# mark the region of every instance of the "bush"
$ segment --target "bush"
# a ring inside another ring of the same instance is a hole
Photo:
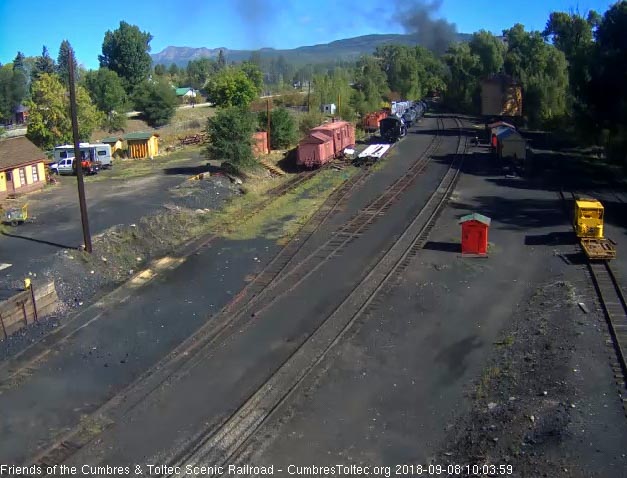
[[[219,110],[214,117],[207,119],[207,144],[206,153],[210,159],[226,161],[235,168],[239,170],[244,170],[254,165],[255,161],[252,149],[252,136],[255,130],[257,117],[242,107],[229,107]]]
[[[271,125],[270,126],[270,143],[271,149],[285,149],[296,142],[298,138],[296,123],[292,116],[285,108],[277,108],[270,112]],[[267,129],[267,113],[262,111],[259,115],[259,124],[261,129]]]
[[[306,136],[311,129],[322,124],[323,120],[323,116],[320,112],[316,111],[311,111],[301,117],[299,125],[299,131],[301,134],[301,136]]]
[[[166,125],[172,119],[179,103],[174,90],[166,81],[152,82],[147,81],[138,86],[135,92],[134,98],[134,102],[137,109],[142,112],[144,118],[148,125],[153,127]]]

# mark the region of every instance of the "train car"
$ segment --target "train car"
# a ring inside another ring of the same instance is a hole
[[[591,198],[577,198],[575,201],[575,207],[573,225],[576,234],[587,257],[592,260],[608,260],[616,257],[616,251],[613,245],[608,239],[604,237],[604,207],[598,200]]]
[[[345,149],[355,145],[355,131],[354,127],[351,123],[344,121],[335,121],[311,129],[307,137],[300,141],[297,150],[297,165],[303,166],[309,168],[319,167],[334,159],[342,155]]]
[[[410,108],[403,114],[402,118],[407,127],[407,128],[411,127],[418,117],[416,112],[414,108]]]
[[[344,149],[355,145],[355,129],[352,123],[345,121],[334,121],[312,129],[311,132],[320,132],[332,138],[334,149],[334,153],[336,157],[340,156]]]
[[[387,141],[391,143],[395,142],[406,135],[407,131],[407,127],[402,119],[396,116],[390,116],[380,121],[380,133],[382,138]]]
[[[379,124],[380,120],[388,116],[388,112],[382,109],[381,111],[370,113],[364,116],[362,122],[362,126],[365,131],[372,132],[379,130]]]

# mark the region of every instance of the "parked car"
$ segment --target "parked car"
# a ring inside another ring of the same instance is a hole
[[[77,173],[74,164],[74,157],[63,159],[55,163],[51,163],[49,167],[52,173],[62,175],[71,175]],[[83,160],[82,165],[83,171],[87,174],[95,174],[99,171],[100,167],[100,163],[87,160]]]
[[[112,167],[112,157],[110,145],[102,143],[96,143],[92,144],[88,143],[80,143],[79,145],[82,156],[87,159],[93,162],[99,162],[102,169],[107,169]],[[56,161],[58,164],[61,160],[70,158],[74,156],[74,145],[68,144],[55,147],[53,154]]]

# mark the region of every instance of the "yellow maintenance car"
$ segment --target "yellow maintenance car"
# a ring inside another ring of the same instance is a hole
[[[616,257],[616,250],[613,244],[608,239],[604,237],[604,207],[598,200],[591,198],[577,198],[575,201],[574,226],[576,234],[587,257],[592,260],[608,260]]]

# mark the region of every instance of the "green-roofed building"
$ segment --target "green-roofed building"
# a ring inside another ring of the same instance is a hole
[[[114,136],[109,137],[105,137],[99,142],[110,145],[111,149],[111,154],[112,156],[116,154],[116,152],[120,153],[123,149],[123,138]]]
[[[158,134],[147,132],[136,132],[126,134],[123,139],[127,142],[129,157],[133,159],[146,158],[153,158],[159,154],[158,141]]]

